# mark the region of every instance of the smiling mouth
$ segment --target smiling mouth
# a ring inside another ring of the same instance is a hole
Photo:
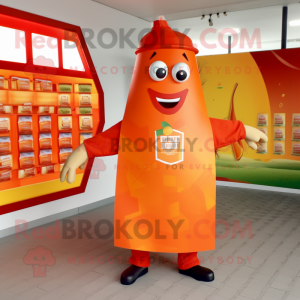
[[[155,108],[160,112],[164,114],[168,114],[168,115],[176,113],[183,106],[187,93],[188,93],[188,89],[182,91],[178,93],[170,94],[168,94],[160,93],[154,90],[148,88],[148,92],[150,96],[152,102]]]
[[[156,97],[157,100],[162,107],[167,108],[172,108],[174,107],[179,103],[180,99],[181,98],[171,99],[164,99]]]

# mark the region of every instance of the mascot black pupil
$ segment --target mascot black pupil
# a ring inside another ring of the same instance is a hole
[[[160,79],[164,78],[166,75],[166,70],[163,68],[159,68],[156,72],[156,76]]]
[[[181,81],[185,80],[187,78],[187,74],[186,71],[182,70],[178,71],[176,74],[176,78]]]

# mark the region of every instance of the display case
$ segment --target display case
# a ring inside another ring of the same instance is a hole
[[[61,169],[67,158],[85,139],[89,138],[102,131],[104,124],[104,105],[103,92],[90,55],[81,31],[79,27],[6,7],[0,5],[0,38],[5,39],[4,50],[0,49],[0,214],[6,213],[81,193],[85,190],[93,160],[89,160],[85,170],[76,170],[76,179],[73,184],[61,183],[59,179]]]

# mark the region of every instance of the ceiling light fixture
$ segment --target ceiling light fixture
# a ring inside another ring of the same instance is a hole
[[[223,16],[227,16],[227,12],[222,13],[225,15]]]
[[[217,17],[220,18],[220,13],[217,13]]]
[[[205,17],[205,15],[202,15],[201,19],[202,21]]]
[[[298,26],[300,26],[300,20],[294,20],[292,21],[291,22],[290,20],[289,25],[293,27]]]
[[[213,26],[212,14],[208,15],[210,16],[209,21],[209,26]]]

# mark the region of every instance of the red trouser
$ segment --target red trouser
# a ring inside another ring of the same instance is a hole
[[[178,253],[178,268],[182,270],[185,270],[200,264],[199,260],[197,256],[197,252],[193,252],[191,253]],[[150,265],[150,259],[149,252],[147,251],[131,250],[132,252],[132,256],[129,261],[130,264],[135,265],[141,267],[149,267]]]

